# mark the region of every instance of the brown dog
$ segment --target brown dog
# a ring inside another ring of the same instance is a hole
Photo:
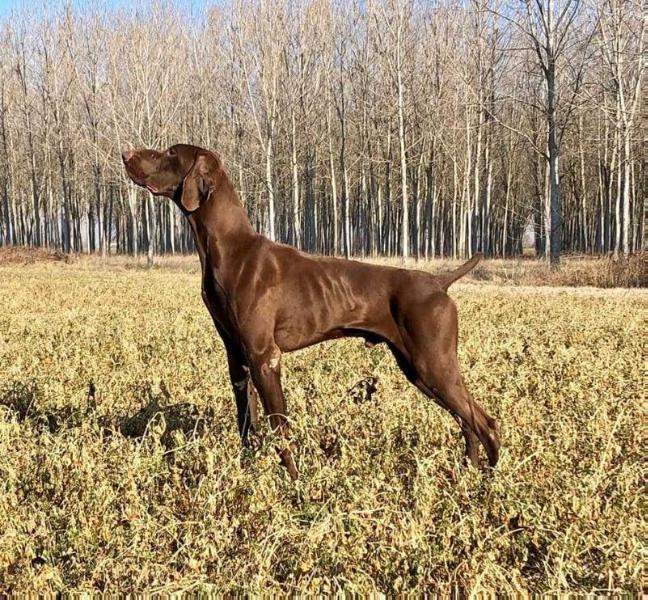
[[[227,350],[230,376],[237,405],[239,430],[244,445],[256,421],[256,388],[272,428],[288,439],[289,429],[280,377],[282,353],[296,350],[330,339],[348,336],[364,338],[369,345],[386,342],[408,380],[454,415],[463,431],[468,459],[478,464],[477,439],[484,445],[491,466],[497,464],[500,445],[495,421],[472,399],[462,380],[457,361],[457,309],[446,292],[449,285],[472,269],[482,257],[478,254],[454,272],[434,275],[419,271],[371,265],[342,259],[310,256],[288,246],[274,243],[256,233],[217,155],[194,146],[178,144],[162,152],[150,150],[125,151],[122,156],[129,177],[152,193],[174,199],[192,226],[202,267],[202,296]],[[289,445],[278,451],[292,478],[298,475]]]

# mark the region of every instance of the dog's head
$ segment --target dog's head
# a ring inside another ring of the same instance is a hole
[[[213,153],[196,146],[181,144],[176,144],[164,151],[159,151],[150,149],[126,150],[121,154],[128,175],[133,182],[147,189],[155,195],[160,195],[173,199],[187,214],[197,210],[208,194],[218,168],[218,160]]]

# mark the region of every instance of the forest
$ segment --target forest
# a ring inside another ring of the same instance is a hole
[[[648,102],[642,88],[645,21],[640,0],[437,0],[228,0],[201,7],[158,1],[121,8],[98,4],[76,6],[71,3],[14,12],[0,23],[0,244],[45,247],[76,253],[154,255],[191,252],[194,245],[180,209],[129,184],[119,154],[128,147],[163,148],[181,141],[219,152],[256,228],[269,237],[315,253],[354,256],[396,256],[404,258],[463,257],[478,251],[493,257],[519,256],[527,244],[556,266],[562,253],[629,255],[643,248],[647,170],[644,142]]]

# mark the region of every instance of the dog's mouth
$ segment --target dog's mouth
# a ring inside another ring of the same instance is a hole
[[[135,166],[128,161],[124,161],[126,171],[130,179],[136,184],[142,187],[146,187],[150,191],[153,193],[156,193],[154,185],[147,184],[146,179],[147,179],[146,175],[142,172]]]
[[[134,180],[143,178],[143,174],[132,164],[131,160],[123,160],[126,171],[130,178]]]
[[[148,190],[152,194],[158,196],[163,196],[170,195],[170,186],[161,185],[163,186],[156,185],[150,181],[151,175],[145,173],[141,168],[139,162],[132,157],[123,158],[123,160],[125,169],[128,176],[135,184]]]

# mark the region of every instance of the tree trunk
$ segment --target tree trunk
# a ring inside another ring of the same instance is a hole
[[[275,195],[273,181],[273,142],[272,135],[268,135],[266,142],[266,184],[268,195],[268,236],[270,240],[275,241]]]
[[[402,258],[405,260],[409,258],[409,204],[407,180],[407,163],[405,143],[405,136],[403,87],[401,70],[399,65],[397,74],[398,88],[398,111],[401,176],[402,210],[401,251]]]
[[[298,248],[302,247],[300,216],[300,207],[299,205],[300,199],[298,169],[296,135],[296,128],[294,111],[291,112],[291,149],[292,183],[293,207],[293,244]]]

